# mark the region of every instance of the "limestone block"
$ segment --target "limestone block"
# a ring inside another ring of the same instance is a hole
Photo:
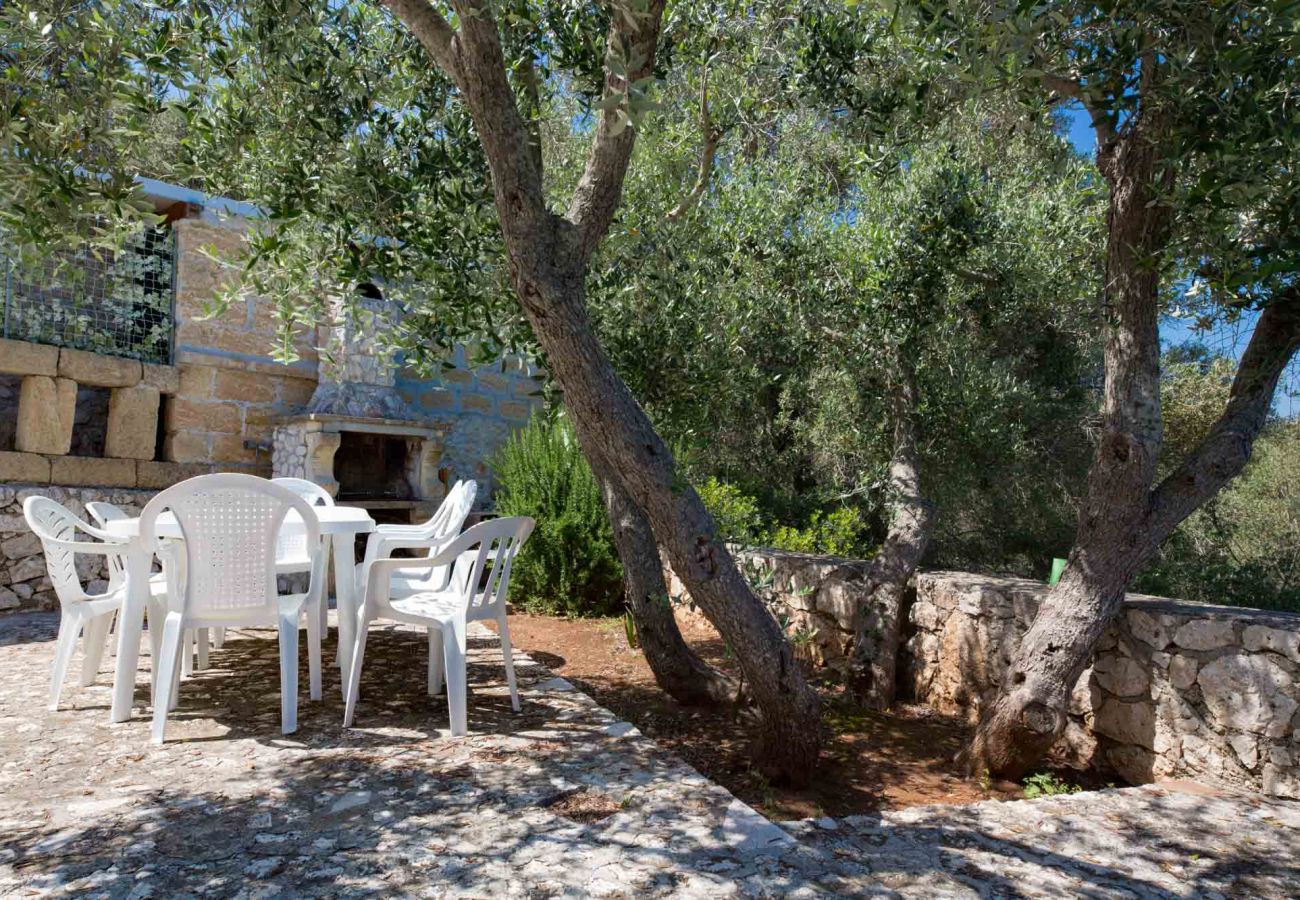
[[[140,385],[135,387],[113,389],[110,398],[107,428],[104,453],[105,457],[150,460],[155,456],[160,398],[160,392],[156,387]]]
[[[508,388],[508,381],[504,376],[494,373],[482,373],[476,376],[476,387],[482,391],[494,393],[505,393]]]
[[[214,367],[199,365],[183,365],[179,367],[179,386],[177,394],[191,400],[206,400],[212,398],[216,371]]]
[[[1236,653],[1220,657],[1201,668],[1197,680],[1202,690],[1206,705],[1221,725],[1232,730],[1249,732],[1275,738],[1285,735],[1299,704],[1288,695],[1293,686],[1292,678],[1280,665],[1265,656]]]
[[[1174,632],[1173,641],[1180,647],[1193,650],[1208,650],[1230,645],[1235,641],[1234,629],[1231,622],[1208,619],[1197,619],[1185,623]]]
[[[463,411],[472,412],[490,413],[492,409],[492,402],[490,398],[475,394],[464,394],[461,398],[461,407]]]
[[[1146,695],[1149,688],[1149,677],[1143,666],[1133,659],[1116,655],[1109,655],[1097,659],[1093,667],[1094,676],[1104,690],[1120,697],[1134,697]]]
[[[1094,731],[1122,743],[1140,746],[1150,750],[1154,748],[1155,741],[1156,717],[1154,704],[1147,702],[1128,702],[1112,699],[1103,703],[1095,714]]]
[[[45,376],[24,376],[20,393],[17,427],[15,435],[15,449],[21,452],[57,455],[68,453],[71,447],[73,425],[76,405],[77,385],[75,381]]]
[[[25,582],[45,576],[46,572],[43,556],[35,555],[20,559],[11,567],[9,576],[12,583]]]
[[[1293,770],[1285,770],[1270,763],[1266,763],[1263,768],[1262,779],[1263,792],[1268,795],[1300,800],[1300,773]]]
[[[146,461],[140,461],[137,465],[137,483],[140,488],[162,489],[189,478],[211,472],[211,466],[205,463],[185,463]]]
[[[510,420],[521,422],[526,422],[531,416],[534,408],[532,404],[519,401],[502,401],[500,404],[500,411],[501,415]]]
[[[42,456],[30,453],[0,451],[0,483],[17,483],[28,482],[45,484],[49,482],[50,470],[49,460]]]
[[[57,375],[59,349],[53,346],[14,340],[0,339],[0,372],[22,375],[40,375],[50,377]]]
[[[0,587],[0,611],[4,611],[18,608],[21,604],[21,600],[16,593],[4,587]]]
[[[1196,659],[1182,655],[1174,655],[1171,660],[1169,666],[1169,679],[1173,687],[1179,690],[1185,690],[1189,688],[1195,683],[1198,669],[1198,663]]]
[[[421,408],[428,410],[447,410],[453,408],[455,400],[453,393],[444,389],[428,387],[420,390],[415,400]],[[502,403],[502,414],[506,414],[505,408],[506,404]]]
[[[196,402],[182,396],[177,396],[167,405],[167,432],[191,430],[233,434],[242,433],[242,416],[239,407],[232,403]]]
[[[215,463],[257,463],[260,458],[256,449],[246,446],[243,436],[239,434],[214,434],[212,441],[212,458]]]
[[[1296,662],[1300,662],[1300,630],[1291,631],[1256,625],[1245,627],[1243,634],[1243,646],[1250,651],[1268,650],[1285,656]]]
[[[156,389],[162,394],[174,394],[180,392],[181,378],[181,371],[179,367],[144,363],[142,367],[142,384]]]
[[[195,463],[210,462],[212,457],[209,445],[209,435],[204,432],[185,432],[170,433],[164,443],[164,453],[168,461],[179,463]]]
[[[33,532],[24,532],[0,542],[0,558],[15,559],[35,555],[41,552],[41,546],[39,538]]]
[[[1130,784],[1141,784],[1150,782],[1155,772],[1157,757],[1150,751],[1140,747],[1131,745],[1109,747],[1106,753],[1106,760],[1119,776]]]
[[[268,377],[261,374],[222,369],[216,372],[213,395],[215,399],[253,403],[269,403],[275,401],[275,383]]]
[[[143,377],[142,364],[137,361],[66,348],[62,348],[59,354],[58,375],[85,384],[103,387],[128,387],[139,383]]]
[[[1170,624],[1167,617],[1161,615],[1148,613],[1141,610],[1130,610],[1127,615],[1127,619],[1130,633],[1137,639],[1157,650],[1163,650],[1168,644],[1171,638],[1170,629]]]
[[[63,485],[129,487],[136,487],[136,461],[129,459],[117,459],[63,456],[54,458],[51,462],[51,483]]]
[[[1090,668],[1082,673],[1072,690],[1068,707],[1068,712],[1075,716],[1087,716],[1092,714],[1103,697],[1096,679],[1095,668]]]

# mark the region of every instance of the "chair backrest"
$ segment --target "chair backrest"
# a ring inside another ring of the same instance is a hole
[[[461,530],[475,501],[477,490],[477,482],[471,479],[458,481],[449,492],[433,516],[424,527],[430,531],[429,536],[435,539],[445,538],[458,534]],[[427,556],[435,552],[437,548],[431,548]]]
[[[286,487],[314,506],[332,506],[336,504],[333,497],[324,487],[307,479],[292,477],[276,477],[271,479],[272,483]]]
[[[298,516],[309,547],[320,549],[320,524],[312,506],[292,490],[256,476],[240,474],[218,474],[195,477],[158,493],[141,514],[140,534],[152,551],[165,555],[176,543],[167,541],[158,533],[157,518],[168,510],[175,516],[183,538],[184,566],[167,565],[170,597],[178,597],[187,614],[209,620],[245,621],[254,616],[274,620],[278,607],[275,564],[278,538],[288,516]]]
[[[504,517],[483,522],[467,530],[445,547],[441,554],[455,560],[450,585],[461,593],[465,600],[468,620],[492,618],[504,612],[513,561],[536,525],[531,517]]]
[[[86,513],[94,520],[96,525],[102,528],[111,522],[130,518],[130,514],[116,505],[105,501],[90,501],[85,504]],[[125,563],[123,555],[109,555],[107,561],[110,587],[117,587],[125,581]]]
[[[292,491],[312,506],[335,506],[335,500],[324,487],[305,479],[293,477],[279,477],[271,479],[272,483],[282,486]],[[277,541],[277,558],[282,561],[303,559],[311,556],[311,547],[308,543],[306,533],[299,528],[282,529]]]
[[[76,553],[91,553],[107,556],[111,561],[125,546],[125,542],[118,540],[83,521],[65,507],[48,497],[32,496],[25,500],[23,506],[24,516],[29,526],[41,542],[49,578],[62,605],[88,599],[76,570],[75,557]],[[85,537],[94,538],[88,542]]]

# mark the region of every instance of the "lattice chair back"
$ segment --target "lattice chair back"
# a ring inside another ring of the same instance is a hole
[[[303,530],[308,547],[320,547],[320,524],[312,506],[292,490],[256,476],[240,474],[219,474],[195,477],[158,493],[141,514],[140,534],[154,552],[164,555],[178,547],[158,535],[157,520],[165,511],[174,514],[184,539],[179,547],[186,560],[179,579],[176,566],[163,566],[170,579],[178,579],[182,584],[169,583],[169,597],[179,597],[186,616],[212,623],[245,623],[253,616],[275,622],[278,610],[276,564],[278,538],[289,517],[301,520],[291,524]]]
[[[85,504],[86,512],[100,528],[104,528],[108,523],[130,518],[130,514],[114,504],[104,501],[90,501]],[[124,557],[120,555],[112,555],[107,557],[107,564],[110,587],[115,587],[125,582],[125,566]]]
[[[441,538],[457,534],[462,528],[467,517],[473,506],[477,492],[477,482],[471,479],[457,481],[428,524],[433,538]]]
[[[304,562],[311,558],[312,546],[308,542],[306,533],[298,529],[293,528],[282,530],[277,540],[277,559],[283,562]],[[287,488],[314,507],[335,505],[334,499],[325,488],[309,480],[291,477],[272,478],[272,483]]]
[[[534,528],[535,520],[529,517],[507,517],[487,521],[472,527],[445,548],[441,555],[455,560],[451,584],[465,598],[466,620],[495,619],[505,611],[510,573],[514,559]]]
[[[48,574],[60,603],[65,605],[88,599],[76,570],[75,557],[78,552],[105,556],[113,560],[115,546],[126,547],[123,542],[85,522],[59,503],[47,497],[34,496],[26,499],[23,505],[24,516],[29,526],[41,542]]]

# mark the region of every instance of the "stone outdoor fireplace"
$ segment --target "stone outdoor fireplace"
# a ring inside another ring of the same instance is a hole
[[[447,425],[422,418],[406,404],[395,388],[395,367],[392,354],[384,350],[374,338],[383,326],[382,297],[376,288],[367,287],[355,312],[337,311],[319,364],[318,385],[304,413],[282,418],[274,430],[272,459],[273,475],[306,478],[328,489],[338,500],[369,509],[410,510],[412,518],[420,518],[445,495],[446,487],[438,472]]]

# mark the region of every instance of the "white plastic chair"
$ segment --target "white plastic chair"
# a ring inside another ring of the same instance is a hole
[[[433,556],[448,542],[459,534],[473,506],[478,487],[474,480],[461,480],[454,485],[433,516],[427,522],[416,525],[380,525],[370,534],[359,573],[364,572],[366,564],[374,560],[390,557],[395,549],[424,550],[424,557]],[[440,588],[445,585],[448,570],[413,567],[394,573],[392,588],[393,594],[404,594]],[[363,582],[358,584],[358,589],[365,587]]]
[[[286,530],[281,533],[277,546],[277,572],[282,575],[306,573],[311,569],[311,555],[304,533],[296,530]],[[271,481],[289,489],[313,506],[335,506],[335,499],[325,488],[307,479],[292,477],[276,477]],[[319,610],[322,634],[327,630],[329,604],[326,594],[322,593],[322,599]]]
[[[164,557],[183,553],[184,566],[163,564],[168,578],[169,607],[163,630],[153,723],[153,741],[160,744],[165,737],[166,716],[177,688],[177,671],[184,630],[191,628],[279,625],[282,731],[287,734],[297,730],[298,633],[301,616],[307,616],[310,692],[313,701],[321,697],[319,616],[315,613],[323,582],[325,556],[320,550],[320,525],[312,506],[289,489],[252,475],[220,474],[195,477],[158,493],[141,514],[140,533],[150,549]],[[314,548],[308,590],[302,594],[278,595],[276,558],[278,538],[291,512],[299,518],[310,548]],[[183,536],[183,542],[168,541],[158,535],[157,518],[166,510],[174,514]]]
[[[534,527],[534,520],[525,516],[492,520],[475,526],[444,545],[436,554],[419,560],[384,558],[369,561],[363,571],[365,588],[348,682],[344,726],[350,727],[354,718],[369,623],[379,618],[426,627],[429,635],[428,694],[439,694],[445,672],[452,736],[467,734],[466,685],[467,623],[491,619],[497,621],[513,710],[520,710],[506,611],[508,586],[512,562]],[[411,567],[422,569],[448,568],[451,574],[442,588],[393,597],[390,590],[394,574]]]
[[[59,503],[47,497],[35,496],[25,499],[23,506],[24,516],[29,526],[41,541],[48,574],[60,603],[60,624],[51,679],[49,710],[57,710],[61,690],[80,634],[85,633],[83,665],[80,686],[93,684],[98,671],[112,618],[121,609],[125,596],[124,583],[121,579],[104,594],[91,596],[85,590],[75,569],[75,554],[103,555],[111,560],[123,551],[125,542],[83,521]]]

